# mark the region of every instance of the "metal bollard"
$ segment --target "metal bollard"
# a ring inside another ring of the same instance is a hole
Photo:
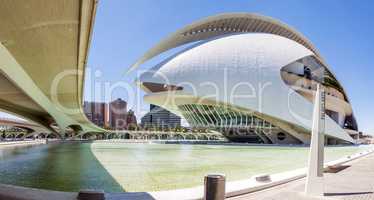
[[[77,199],[80,200],[105,200],[105,195],[104,191],[100,190],[80,190],[78,194],[78,195]]]
[[[209,174],[205,176],[204,181],[204,200],[224,200],[225,198],[225,175],[219,174]]]

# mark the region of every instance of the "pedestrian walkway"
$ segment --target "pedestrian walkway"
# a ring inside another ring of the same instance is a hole
[[[323,199],[330,200],[328,199],[357,200],[374,200],[374,153],[363,158],[344,164],[340,171],[338,170],[334,172],[333,170],[324,174],[325,188],[325,193],[324,197],[309,197],[304,194],[305,178],[275,187],[265,190],[236,197],[230,198],[228,200],[310,200]]]

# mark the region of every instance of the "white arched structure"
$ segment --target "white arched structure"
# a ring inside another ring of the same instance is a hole
[[[312,101],[316,83],[323,80],[326,90],[326,106],[327,114],[325,124],[325,132],[329,139],[344,142],[354,142],[344,128],[358,129],[345,90],[324,63],[318,52],[306,38],[286,25],[270,18],[252,14],[234,13],[210,17],[188,26],[175,33],[150,50],[133,65],[134,68],[151,58],[167,50],[189,42],[200,41],[162,62],[141,76],[136,82],[149,94],[145,96],[145,101],[165,108],[179,115],[183,115],[192,126],[204,126],[224,132],[230,139],[257,136],[262,142],[271,143],[309,143],[313,105]],[[229,133],[234,128],[240,131],[248,128],[250,133]]]

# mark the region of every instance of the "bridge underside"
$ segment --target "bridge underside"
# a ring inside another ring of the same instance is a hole
[[[32,99],[28,96],[16,85],[12,82],[2,73],[0,73],[0,109],[4,111],[18,116],[29,120],[37,123],[41,125],[51,131],[55,131],[48,125],[54,121],[52,116],[51,116]]]
[[[66,129],[79,126],[80,132],[97,131],[105,131],[90,122],[85,116],[82,109],[83,83],[85,66],[87,59],[87,55],[96,9],[96,0],[65,0],[61,1],[47,0],[23,1],[3,0],[0,7],[0,110],[16,115],[36,123],[52,132],[59,132],[63,135]],[[51,124],[57,124],[58,129],[52,128]]]

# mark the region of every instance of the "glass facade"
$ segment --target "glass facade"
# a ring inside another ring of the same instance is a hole
[[[217,130],[221,132],[228,137],[253,137],[268,143],[266,133],[271,133],[272,129],[278,128],[270,123],[260,118],[255,116],[253,113],[240,111],[241,110],[222,105],[187,104],[183,105],[179,105],[179,109],[182,114],[192,127],[201,128],[207,128]]]
[[[253,115],[252,113],[240,111],[240,110],[226,106],[216,105],[203,105],[187,104],[185,105],[180,105],[179,108],[183,115],[190,124],[190,125],[194,127],[218,128],[239,128],[244,127],[262,128],[269,129],[275,126],[264,120]]]

